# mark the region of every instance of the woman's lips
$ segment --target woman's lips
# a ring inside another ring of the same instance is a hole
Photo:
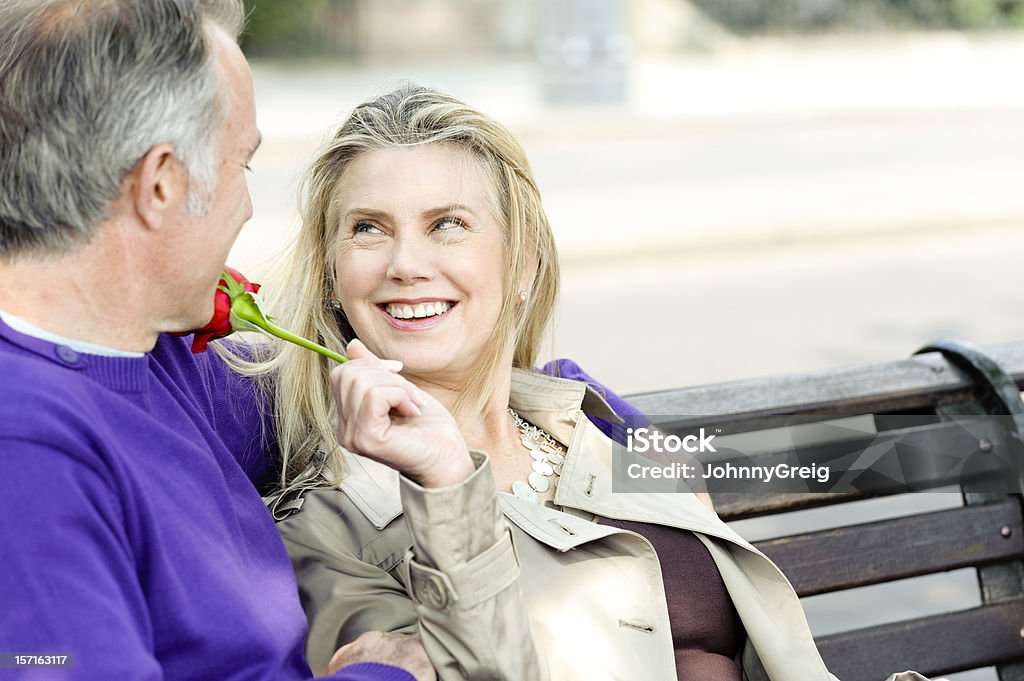
[[[454,301],[436,300],[423,301],[393,302],[378,304],[377,308],[381,310],[386,321],[396,329],[405,330],[421,330],[431,328],[439,324],[458,303]]]
[[[454,303],[451,301],[437,300],[431,301],[427,301],[406,303],[400,302],[390,302],[382,305],[388,314],[397,319],[406,319],[431,317],[436,315],[440,315],[450,309]]]

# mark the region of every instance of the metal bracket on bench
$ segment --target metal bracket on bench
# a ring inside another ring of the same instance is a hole
[[[950,340],[944,340],[927,345],[913,354],[917,355],[932,352],[939,352],[949,362],[966,373],[977,389],[979,401],[987,414],[1013,416],[1024,415],[1024,404],[1020,396],[1020,391],[1015,382],[1001,367],[998,363],[975,346],[965,342]]]
[[[1021,502],[1020,492],[1024,492],[1024,445],[1021,440],[1021,433],[1024,429],[1024,409],[1019,390],[1013,380],[995,361],[973,346],[955,341],[944,341],[921,348],[916,354],[933,351],[941,352],[946,360],[966,373],[974,383],[978,404],[987,414],[1006,415],[1006,456],[1016,472],[1017,504]],[[987,607],[1019,597],[1024,589],[1024,567],[1019,560],[1011,563],[1004,562],[977,566],[977,574],[982,594],[983,605]],[[965,506],[982,506],[1007,499],[1004,495],[983,485],[979,488],[971,485],[961,485]],[[1024,663],[1016,659],[997,665],[998,678],[1002,681],[1024,681]],[[1009,618],[1000,631],[1007,640],[1013,640],[1016,634],[1024,637],[1024,629],[1019,629],[1019,619]],[[1012,532],[1010,525],[1005,525],[1000,529],[1001,537],[1008,538]]]
[[[975,346],[965,342],[950,340],[943,340],[928,345],[917,351],[915,355],[938,351],[951,364],[964,372],[974,385],[977,402],[987,415],[1005,417],[1008,451],[1008,458],[1017,474],[1017,491],[1024,491],[1024,441],[1021,436],[1024,431],[1024,402],[1021,398],[1021,393],[1012,377],[1007,374],[997,362]]]

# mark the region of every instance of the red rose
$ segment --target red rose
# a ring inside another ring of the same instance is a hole
[[[200,353],[206,351],[209,341],[227,336],[233,331],[230,319],[232,300],[227,291],[229,284],[222,275],[215,293],[215,309],[213,317],[206,325],[199,329],[183,333],[173,334],[181,336],[194,334],[192,353]],[[224,274],[229,275],[247,292],[255,293],[259,291],[260,284],[249,282],[240,272],[228,267],[224,267]]]
[[[240,273],[230,268],[225,268],[215,294],[215,313],[210,322],[200,329],[175,335],[183,336],[191,334],[195,335],[192,347],[194,353],[204,352],[210,340],[221,338],[237,330],[261,332],[319,353],[340,363],[348,361],[343,355],[292,333],[274,323],[273,319],[264,312],[263,304],[257,293],[260,288],[259,284],[251,283]]]

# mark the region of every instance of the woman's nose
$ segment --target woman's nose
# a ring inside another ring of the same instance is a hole
[[[428,244],[420,244],[400,239],[394,245],[386,275],[388,279],[400,283],[413,283],[417,281],[427,281],[432,278],[434,271],[432,255]]]

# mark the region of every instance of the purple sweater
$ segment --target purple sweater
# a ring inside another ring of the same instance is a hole
[[[193,357],[185,339],[162,337],[153,352],[143,358],[113,358],[84,354],[18,333],[0,323],[0,652],[72,655],[73,667],[61,669],[5,669],[0,659],[0,678],[131,680],[292,680],[312,677],[301,652],[306,627],[287,553],[252,483],[270,471],[271,462],[262,460],[261,424],[253,400],[237,399],[241,387],[212,353]],[[331,677],[346,681],[411,681],[411,675],[394,667],[361,663]]]

